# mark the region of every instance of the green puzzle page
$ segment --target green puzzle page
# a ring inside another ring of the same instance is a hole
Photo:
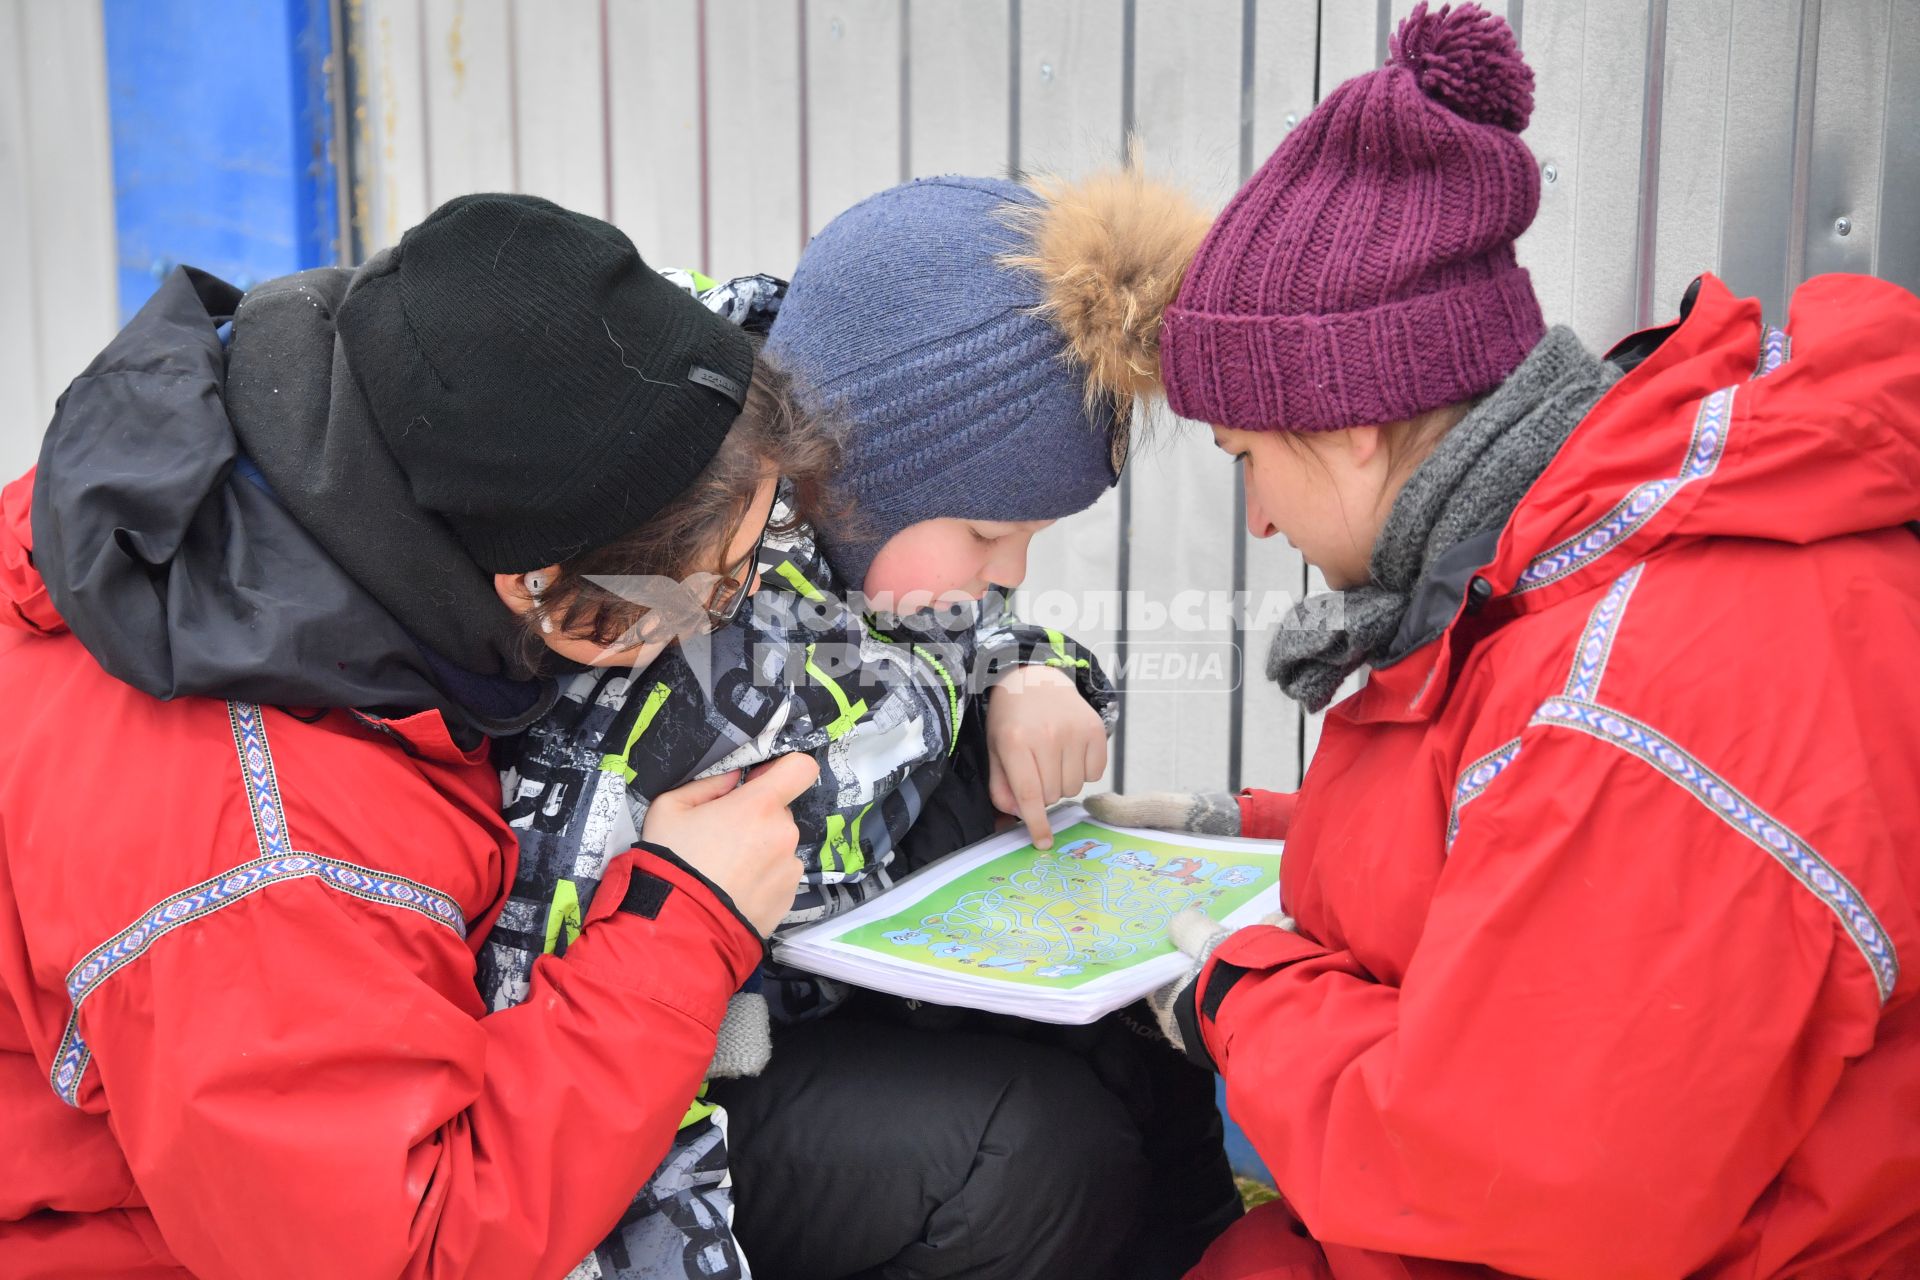
[[[1172,952],[1166,925],[1177,911],[1197,904],[1218,920],[1244,905],[1277,882],[1279,861],[1272,856],[1179,844],[1177,838],[1153,839],[1078,823],[1056,832],[1053,850],[1042,852],[1028,844],[992,859],[892,915],[850,928],[835,939],[842,946],[949,972],[1038,988],[1070,990]]]

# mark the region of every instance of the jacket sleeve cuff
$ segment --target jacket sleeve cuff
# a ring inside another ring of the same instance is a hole
[[[1250,789],[1242,790],[1238,798],[1241,820],[1241,836],[1249,838],[1283,840],[1287,836],[1297,800],[1297,793]]]
[[[769,956],[768,944],[724,890],[664,846],[645,843],[611,861],[584,921],[587,927],[620,913],[653,922],[654,928],[669,928],[683,932],[690,929],[710,936],[726,962],[734,989],[746,982]]]
[[[1205,1042],[1198,1015],[1198,1001],[1204,986],[1206,970],[1187,982],[1174,999],[1174,1020],[1185,1056],[1196,1065],[1211,1073],[1217,1073],[1217,1066]]]
[[[1215,950],[1194,985],[1192,998],[1182,997],[1178,1013],[1189,1056],[1209,1069],[1220,1070],[1226,1061],[1231,1030],[1229,997],[1244,980],[1267,976],[1298,963],[1329,954],[1327,949],[1289,930],[1269,925],[1252,925],[1233,931]],[[1194,1034],[1188,1035],[1188,1017],[1193,1023]]]

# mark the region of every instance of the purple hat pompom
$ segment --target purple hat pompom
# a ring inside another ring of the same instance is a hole
[[[1413,73],[1422,92],[1465,119],[1519,133],[1526,127],[1532,110],[1534,75],[1521,56],[1508,23],[1474,4],[1443,5],[1434,13],[1423,0],[1401,24],[1390,42],[1389,66],[1400,66]]]

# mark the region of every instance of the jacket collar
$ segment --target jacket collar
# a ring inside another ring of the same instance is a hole
[[[1630,369],[1591,409],[1498,534],[1469,539],[1441,558],[1421,585],[1395,648],[1410,646],[1397,660],[1371,672],[1363,689],[1337,709],[1353,723],[1410,722],[1431,718],[1444,705],[1452,683],[1453,652],[1462,619],[1489,606],[1504,616],[1531,611],[1609,580],[1632,561],[1619,552],[1637,550],[1647,504],[1709,474],[1714,441],[1676,440],[1646,425],[1673,422],[1719,387],[1767,368],[1758,302],[1738,299],[1709,273],[1690,285],[1678,322],[1633,334],[1609,351],[1607,358]],[[1725,421],[1720,421],[1718,441],[1724,447]],[[1623,436],[1638,447],[1620,451]],[[1432,638],[1419,644],[1418,628]]]

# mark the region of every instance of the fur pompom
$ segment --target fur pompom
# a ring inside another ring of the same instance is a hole
[[[1066,337],[1068,359],[1084,369],[1089,412],[1106,407],[1114,422],[1114,462],[1117,471],[1127,453],[1134,399],[1160,394],[1159,338],[1163,313],[1173,302],[1186,270],[1210,226],[1212,217],[1184,191],[1148,178],[1135,155],[1125,167],[1073,180],[1037,176],[1028,183],[1041,199],[1037,206],[1009,206],[1006,216],[1027,241],[1025,250],[1002,257],[1003,265],[1033,273],[1042,284],[1042,312]]]
[[[1463,118],[1518,133],[1526,128],[1533,106],[1534,77],[1519,51],[1509,24],[1475,4],[1445,5],[1431,13],[1423,0],[1400,25],[1390,43],[1389,66],[1403,66],[1414,74],[1422,92]]]

